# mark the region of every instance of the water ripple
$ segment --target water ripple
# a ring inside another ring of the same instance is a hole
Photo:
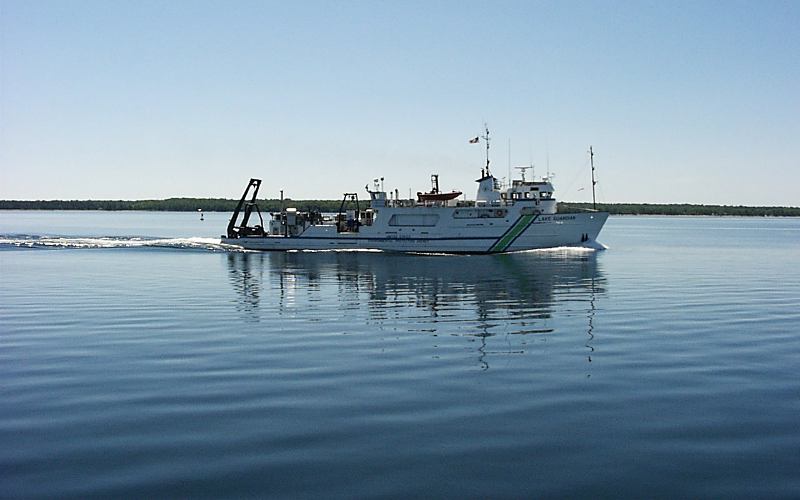
[[[30,237],[3,230],[0,287],[0,497],[341,497],[364,496],[419,497],[730,497],[793,497],[797,491],[800,333],[800,259],[797,230],[746,231],[755,225],[796,227],[797,222],[686,219],[612,218],[604,235],[613,250],[605,252],[534,252],[488,256],[432,256],[353,252],[238,253],[217,246],[214,238]],[[65,251],[31,251],[27,248],[61,248]]]

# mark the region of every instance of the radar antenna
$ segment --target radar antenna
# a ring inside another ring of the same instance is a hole
[[[525,175],[527,170],[532,168],[532,166],[518,166],[513,168],[520,170],[522,182],[525,182]]]

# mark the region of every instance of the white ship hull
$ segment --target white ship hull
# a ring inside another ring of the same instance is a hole
[[[369,249],[401,252],[450,253],[498,253],[567,246],[603,248],[595,241],[608,216],[606,212],[539,214],[522,214],[519,208],[511,207],[503,218],[461,218],[453,217],[459,209],[451,207],[436,207],[419,214],[420,208],[397,209],[385,208],[374,224],[361,227],[358,232],[339,232],[335,224],[312,225],[296,236],[274,235],[223,238],[222,242],[247,249],[268,251],[309,250]],[[438,223],[428,226],[418,225],[390,226],[391,215],[411,214],[418,216],[423,215],[438,216]]]
[[[339,250],[343,249],[435,253],[500,253],[569,246],[603,248],[596,240],[608,216],[606,212],[559,213],[550,177],[526,181],[523,166],[521,179],[512,181],[503,187],[489,170],[488,129],[484,138],[487,145],[487,164],[481,171],[475,201],[457,200],[462,191],[442,192],[439,188],[438,174],[431,175],[432,187],[430,192],[417,194],[417,199],[401,200],[396,189],[393,197],[383,189],[383,178],[374,180],[374,188],[365,187],[370,197],[368,207],[362,207],[356,193],[345,193],[339,211],[334,218],[325,219],[319,211],[298,212],[297,208],[282,208],[265,224],[256,201],[261,179],[251,179],[230,220],[223,243],[254,250]],[[254,214],[258,216],[259,224],[249,225]]]

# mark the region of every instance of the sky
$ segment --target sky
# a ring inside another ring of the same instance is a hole
[[[340,199],[343,192],[365,193],[363,186],[378,177],[402,195],[430,189],[430,174],[439,173],[442,190],[462,190],[472,199],[485,157],[484,145],[467,143],[489,124],[493,174],[507,178],[510,167],[534,164],[536,178],[551,171],[559,200],[591,201],[591,178],[587,150],[594,147],[598,201],[800,206],[800,3],[796,1],[522,1],[518,2],[436,1],[324,1],[320,2],[0,0],[0,199],[156,199],[181,196],[239,198],[250,177],[263,178],[262,197],[276,198],[281,190],[294,199]]]

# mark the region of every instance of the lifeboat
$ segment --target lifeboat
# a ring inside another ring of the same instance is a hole
[[[431,192],[429,193],[425,193],[417,192],[418,202],[443,201],[448,201],[456,198],[463,194],[459,191],[453,191],[448,193],[435,193]]]
[[[444,193],[439,191],[438,174],[432,174],[431,177],[432,188],[430,192],[425,193],[419,192],[417,193],[418,201],[419,203],[439,201],[440,202],[448,201],[457,198],[463,193],[459,191],[455,191]]]

